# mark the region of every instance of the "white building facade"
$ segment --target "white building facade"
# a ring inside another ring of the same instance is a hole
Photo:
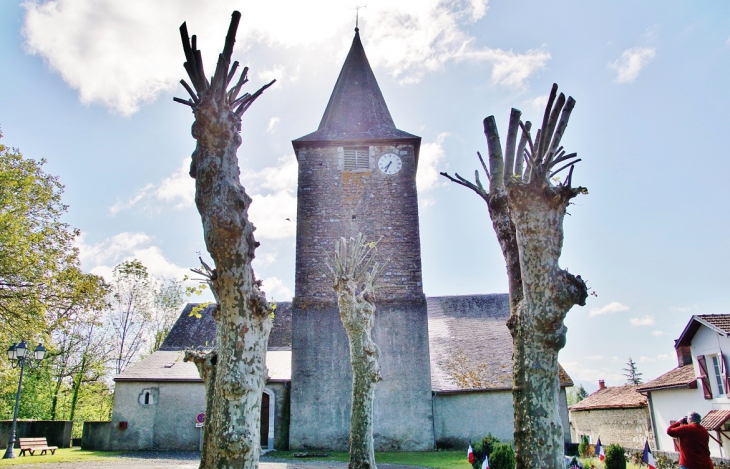
[[[703,416],[702,424],[711,435],[710,448],[712,457],[730,457],[730,405],[728,375],[727,369],[730,352],[730,315],[694,315],[680,336],[675,342],[678,360],[678,367],[639,387],[638,391],[646,395],[649,402],[651,419],[658,451],[677,451],[676,441],[666,434],[667,428],[674,422],[680,420],[690,412],[696,412]]]

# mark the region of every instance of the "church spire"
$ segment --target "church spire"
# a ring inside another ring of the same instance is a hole
[[[378,139],[412,139],[417,137],[396,128],[364,50],[359,33],[359,28],[356,21],[355,35],[350,49],[334,88],[317,131],[296,140],[294,142],[315,141]]]

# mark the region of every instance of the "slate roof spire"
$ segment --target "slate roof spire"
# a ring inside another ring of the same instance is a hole
[[[359,27],[356,27],[353,41],[317,131],[295,140],[294,143],[315,141],[392,139],[420,139],[419,137],[397,129],[394,123],[367,58],[359,34]]]

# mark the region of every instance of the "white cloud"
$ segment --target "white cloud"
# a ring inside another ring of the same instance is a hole
[[[255,235],[257,239],[280,239],[294,237],[296,229],[296,193],[298,181],[298,163],[293,153],[279,158],[277,166],[267,167],[260,171],[241,174],[242,182],[252,197],[253,201],[249,209],[249,217],[257,228]]]
[[[652,332],[652,336],[659,337],[665,335],[665,332],[660,330],[655,330],[653,331]]]
[[[137,259],[143,263],[151,274],[157,277],[171,278],[180,280],[189,273],[188,269],[177,265],[167,259],[160,248],[152,244],[154,239],[145,233],[141,232],[123,232],[97,243],[89,244],[85,242],[86,235],[82,233],[76,240],[76,244],[79,250],[79,256],[84,269],[107,279],[111,280],[113,267],[126,260]],[[195,259],[191,257],[191,263]]]
[[[272,133],[274,129],[275,126],[280,122],[280,118],[278,117],[272,117],[269,121],[268,128],[267,126],[267,131],[268,133]]]
[[[242,183],[253,200],[249,210],[249,217],[257,229],[255,234],[258,239],[279,239],[293,237],[295,233],[296,219],[296,195],[298,172],[298,165],[295,156],[292,154],[279,158],[276,166],[267,167],[259,171],[245,172],[240,175]],[[149,184],[126,202],[118,202],[108,210],[113,214],[124,209],[130,209],[136,205],[143,204],[143,210],[158,212],[165,207],[172,207],[176,209],[182,209],[194,206],[195,182],[189,175],[189,158],[185,158],[177,171],[157,184]]]
[[[639,360],[639,362],[645,363],[647,362],[664,361],[668,361],[673,359],[674,357],[672,355],[668,354],[659,354],[655,357],[641,356]]]
[[[291,0],[275,3],[234,0],[160,0],[153,2],[142,0],[30,0],[23,3],[26,13],[23,32],[28,52],[43,57],[50,69],[58,73],[68,85],[78,91],[82,103],[98,103],[124,115],[132,114],[160,93],[174,90],[185,74],[182,65],[184,58],[178,32],[179,25],[187,19],[189,33],[196,34],[208,72],[213,70],[233,9],[240,9],[243,14],[238,32],[234,59],[241,59],[241,54],[256,44],[279,49],[291,58],[292,67],[299,69],[316,46],[333,45],[347,47],[344,32],[352,23],[352,11],[337,0],[320,0],[315,8],[310,3]],[[373,66],[382,66],[402,83],[416,83],[427,73],[441,70],[450,63],[461,61],[478,61],[492,64],[491,83],[524,89],[528,78],[545,66],[551,55],[543,47],[520,53],[476,45],[476,39],[465,30],[487,13],[487,0],[454,1],[450,0],[372,0],[361,14],[361,31]],[[283,66],[275,66],[256,75],[257,80],[270,77],[285,78]],[[342,60],[341,55],[329,52],[330,60]],[[296,80],[297,73],[288,72],[288,81]],[[304,49],[288,51],[295,46]]]
[[[681,313],[691,313],[689,312],[697,313],[700,311],[699,306],[696,304],[689,306],[673,307],[669,310]]]
[[[417,186],[419,193],[430,190],[440,184],[439,174],[439,169],[444,170],[438,166],[444,158],[443,142],[449,133],[440,133],[437,137],[435,142],[422,144],[419,155],[418,167],[416,179]]]
[[[262,289],[266,294],[268,301],[289,301],[292,299],[293,295],[292,291],[283,281],[276,277],[270,277],[262,281],[263,284]]]
[[[593,317],[605,314],[610,314],[627,311],[631,308],[618,302],[613,302],[601,307],[595,307],[591,309],[589,313],[589,317]]]
[[[656,321],[654,317],[649,315],[645,315],[644,317],[640,318],[631,318],[630,320],[630,324],[634,326],[652,326],[656,324]]]
[[[149,195],[154,186],[153,184],[148,184],[141,189],[138,193],[125,202],[118,201],[112,206],[109,209],[110,214],[115,214],[122,210],[130,209],[132,207]]]
[[[635,47],[624,51],[618,59],[608,64],[608,67],[616,71],[617,75],[613,82],[620,83],[629,83],[634,81],[639,75],[643,67],[656,57],[656,51],[654,48],[642,47]]]
[[[595,361],[603,360],[604,358],[604,356],[600,355],[591,355],[584,357],[588,360]]]
[[[586,367],[582,362],[561,362],[561,364],[571,377],[575,381],[589,382],[597,384],[599,380],[604,380],[607,385],[622,385],[626,379],[621,374],[613,372],[608,368],[597,369]]]
[[[160,200],[173,203],[175,208],[180,209],[194,205],[195,191],[195,180],[189,174],[190,162],[190,158],[186,157],[177,171],[170,176],[162,180],[159,186],[155,192],[155,196]]]
[[[538,111],[544,111],[548,101],[549,97],[548,95],[542,95],[536,97],[532,99],[527,102],[531,107]]]
[[[147,184],[140,191],[125,202],[119,201],[109,208],[110,214],[115,214],[122,210],[130,209],[140,203],[144,203],[144,209],[153,212],[159,212],[162,208],[158,202],[163,202],[165,207],[171,206],[176,209],[181,209],[193,206],[195,193],[195,180],[189,176],[190,157],[187,157],[182,160],[181,166],[170,176],[165,178],[158,184]]]

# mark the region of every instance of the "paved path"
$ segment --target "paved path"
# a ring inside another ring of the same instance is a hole
[[[11,467],[27,469],[114,469],[167,469],[171,468],[190,469],[198,469],[200,454],[195,452],[136,452],[133,453],[111,456],[104,460],[84,462],[54,463],[44,463],[38,464],[31,461],[27,464],[15,465]],[[264,460],[259,465],[260,469],[347,469],[347,463],[326,461],[290,461]],[[378,464],[379,469],[419,469],[411,466],[405,466],[385,464]]]

